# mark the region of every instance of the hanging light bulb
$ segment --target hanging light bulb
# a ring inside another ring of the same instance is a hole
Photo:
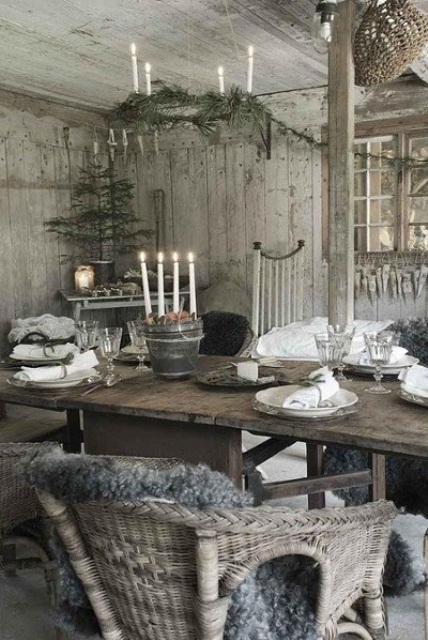
[[[334,21],[337,15],[337,0],[320,0],[316,8],[316,11],[313,18],[312,31],[313,44],[316,51],[320,53],[327,53],[332,37]]]

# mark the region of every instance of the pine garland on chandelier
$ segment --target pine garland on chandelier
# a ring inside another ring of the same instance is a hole
[[[119,120],[123,128],[130,128],[138,135],[150,134],[155,136],[159,133],[178,127],[188,127],[197,129],[204,137],[214,133],[218,125],[225,124],[232,130],[238,130],[251,125],[254,130],[258,130],[266,147],[266,130],[269,125],[274,123],[278,134],[286,136],[290,135],[320,150],[328,145],[303,131],[299,131],[274,116],[270,108],[260,99],[240,87],[233,85],[223,93],[213,90],[209,90],[203,93],[193,93],[177,84],[168,85],[159,81],[157,90],[149,95],[137,92],[131,93],[125,101],[119,104],[113,112],[113,117]],[[428,159],[409,157],[392,157],[390,153],[376,154],[355,152],[355,156],[382,160],[398,169],[428,166]]]
[[[307,134],[296,130],[274,117],[271,110],[258,98],[237,86],[232,86],[223,93],[212,90],[196,94],[177,85],[167,85],[161,82],[158,89],[151,94],[133,93],[115,109],[114,115],[124,127],[130,126],[138,135],[159,132],[179,126],[195,127],[204,136],[212,135],[219,124],[223,123],[233,130],[238,130],[245,126],[250,125],[264,136],[264,130],[269,123],[275,123],[282,135],[292,135],[320,148],[323,144]]]

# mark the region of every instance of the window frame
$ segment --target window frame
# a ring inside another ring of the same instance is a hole
[[[355,122],[354,140],[358,140],[370,138],[381,138],[387,136],[397,136],[397,152],[400,157],[408,157],[410,153],[410,137],[428,137],[428,115],[424,116],[401,117],[369,121]],[[373,252],[378,253],[386,252],[390,254],[407,252],[408,235],[410,214],[410,180],[411,172],[400,166],[397,171],[397,188],[396,203],[398,219],[393,250]],[[323,146],[321,162],[322,180],[322,234],[323,256],[327,257],[328,251],[328,146]],[[326,124],[321,131],[321,138],[324,143],[329,142]],[[364,255],[368,251],[354,251],[355,256]],[[428,250],[420,250],[424,252]]]

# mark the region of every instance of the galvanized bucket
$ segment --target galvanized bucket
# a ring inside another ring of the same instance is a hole
[[[186,323],[162,324],[147,325],[144,331],[153,371],[155,375],[168,379],[179,379],[193,374],[196,367],[199,351],[200,342],[203,336],[202,321],[197,320]]]

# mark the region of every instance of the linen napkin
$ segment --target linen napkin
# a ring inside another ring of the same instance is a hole
[[[39,358],[45,360],[47,356],[53,359],[62,359],[66,357],[70,354],[79,354],[79,348],[75,345],[71,343],[65,343],[67,344],[55,345],[51,347],[48,346],[45,350],[40,346],[29,344],[18,344],[13,350],[13,354],[24,359],[29,357],[35,359]]]
[[[416,364],[410,367],[405,368],[399,373],[398,377],[409,390],[410,391],[414,389],[415,395],[419,395],[423,397],[428,397],[428,368],[421,365]]]
[[[408,352],[405,348],[397,346],[393,346],[391,352],[390,358],[389,359],[388,364],[399,364],[400,362]],[[366,351],[360,355],[359,364],[362,365],[371,365],[369,355]]]
[[[300,387],[286,398],[283,403],[284,408],[302,409],[317,408],[336,393],[340,388],[338,383],[333,376],[333,372],[326,367],[323,367],[311,373],[308,377],[309,381],[320,378],[320,381],[311,386],[305,387]]]
[[[20,372],[16,373],[14,378],[25,381],[50,381],[62,379],[80,371],[91,369],[99,364],[97,357],[93,350],[75,356],[72,364],[68,365],[33,367],[22,367]]]

